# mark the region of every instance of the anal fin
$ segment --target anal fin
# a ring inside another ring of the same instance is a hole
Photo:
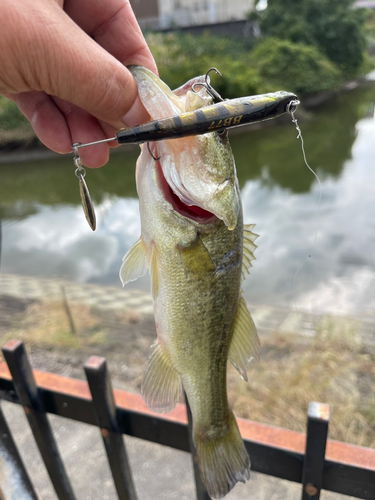
[[[151,356],[143,378],[141,391],[144,402],[150,409],[156,412],[168,412],[174,408],[181,392],[181,383],[179,373],[173,368],[168,355],[164,348],[156,341],[154,350]]]
[[[228,357],[231,362],[238,371],[244,380],[247,381],[247,376],[246,371],[252,359],[259,359],[260,348],[260,344],[255,325],[248,311],[243,297],[241,297],[239,303],[232,336]]]

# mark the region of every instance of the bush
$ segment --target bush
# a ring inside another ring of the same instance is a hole
[[[222,73],[223,77],[212,75],[212,86],[225,98],[230,98],[261,93],[262,83],[258,70],[251,65],[249,48],[240,41],[206,35],[199,36],[170,34],[166,35],[148,35],[147,40],[157,63],[161,78],[173,89],[178,87],[193,77],[206,73],[209,68],[214,66]]]
[[[276,38],[264,38],[250,51],[248,43],[205,35],[197,36],[176,34],[152,34],[146,37],[158,65],[160,76],[173,90],[195,76],[205,74],[210,67],[214,66],[222,73],[222,77],[212,74],[212,86],[225,98],[233,98],[280,90],[294,91],[300,95],[337,88],[342,80],[342,74],[337,66],[330,61],[315,47]]]
[[[264,83],[263,92],[283,89],[288,91],[292,91],[298,94],[305,94],[332,89],[338,87],[341,81],[341,74],[338,68],[323,55],[314,47],[275,38],[266,38],[255,47],[251,54],[251,59],[253,66],[257,68]]]
[[[354,0],[269,0],[267,8],[262,12],[258,16],[262,36],[289,40],[294,43],[300,43],[315,46],[332,62],[338,66],[345,77],[351,77],[357,74],[362,64],[366,46],[366,40],[364,24],[368,15],[365,9],[354,8]]]
[[[12,130],[21,127],[23,128],[28,126],[28,122],[24,116],[20,112],[14,102],[9,100],[2,96],[0,96],[0,128],[4,130]]]

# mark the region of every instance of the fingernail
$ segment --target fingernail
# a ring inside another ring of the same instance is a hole
[[[145,109],[139,97],[137,97],[134,103],[128,112],[123,116],[122,121],[126,127],[130,127],[142,124],[149,120],[149,115]]]

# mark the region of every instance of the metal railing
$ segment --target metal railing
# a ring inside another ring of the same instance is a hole
[[[22,405],[40,452],[59,500],[76,500],[46,414],[50,413],[99,427],[119,500],[137,500],[136,492],[122,434],[126,434],[195,454],[191,433],[191,416],[184,405],[178,404],[173,411],[165,415],[157,415],[148,410],[140,396],[112,389],[105,358],[93,356],[85,363],[84,368],[88,382],[64,377],[31,369],[24,346],[22,342],[11,340],[2,347],[6,363],[0,363],[0,398]],[[307,418],[307,434],[304,434],[237,418],[239,428],[252,461],[252,470],[302,484],[302,500],[318,500],[322,489],[344,494],[367,500],[375,500],[375,450],[328,440],[329,409],[328,405],[310,402]],[[0,407],[0,500],[36,500],[38,499]],[[200,479],[198,468],[193,459],[197,496],[198,500],[209,500],[208,496]]]

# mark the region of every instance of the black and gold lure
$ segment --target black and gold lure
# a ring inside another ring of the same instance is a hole
[[[223,100],[219,94],[211,87],[208,75],[210,71],[215,71],[220,74],[216,68],[210,68],[206,74],[205,83],[197,83],[193,85],[193,92],[196,85],[205,87],[208,93],[222,101],[196,110],[187,112],[174,116],[123,129],[116,132],[115,137],[89,143],[76,143],[71,146],[74,153],[74,162],[77,168],[76,175],[79,179],[82,203],[86,218],[91,228],[95,230],[96,223],[94,210],[86,184],[83,178],[85,173],[78,152],[79,148],[117,140],[117,144],[138,144],[169,139],[174,139],[213,132],[221,132],[228,129],[279,117],[285,113],[294,113],[299,104],[296,94],[283,91],[227,100]]]
[[[275,118],[289,111],[288,106],[294,102],[299,103],[295,94],[282,91],[278,92],[227,100],[196,110],[187,112],[174,116],[123,129],[116,132],[115,137],[85,144],[75,144],[79,148],[116,140],[120,144],[139,144],[147,142],[178,138],[218,131]]]

